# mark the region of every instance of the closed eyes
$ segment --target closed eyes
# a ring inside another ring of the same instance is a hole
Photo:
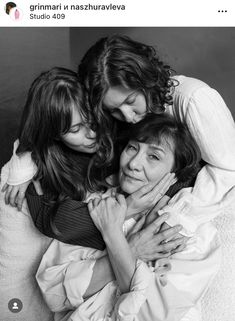
[[[70,129],[69,132],[72,133],[77,133],[81,130],[82,124],[75,124],[77,125],[73,125]]]

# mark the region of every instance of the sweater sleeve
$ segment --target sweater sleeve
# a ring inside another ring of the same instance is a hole
[[[176,224],[182,222],[180,217],[183,213],[183,220],[187,219],[187,224],[191,225],[191,232],[195,231],[200,225],[213,219],[223,211],[235,198],[235,126],[231,114],[219,93],[204,83],[195,79],[179,76],[180,85],[176,92],[174,97],[173,114],[177,117],[186,122],[200,149],[203,159],[207,164],[202,168],[197,176],[194,187],[181,190],[173,197],[165,211],[172,213],[171,224]]]
[[[39,196],[35,190],[33,184],[31,184],[27,190],[26,197],[29,209],[31,215],[35,225],[39,230],[39,231],[45,235],[56,239],[65,243],[103,250],[105,248],[105,244],[101,235],[91,219],[86,203],[70,199],[68,199],[61,203],[57,209],[54,218],[54,224],[59,233],[56,233],[52,230],[50,222],[50,213],[51,208],[48,204],[50,197],[49,193]]]
[[[9,165],[9,173],[7,183],[10,185],[18,185],[24,183],[33,178],[37,171],[37,167],[35,163],[33,161],[31,157],[31,153],[27,152],[21,155],[20,156],[16,154],[16,151],[19,144],[19,143],[18,139],[14,142],[13,153]]]

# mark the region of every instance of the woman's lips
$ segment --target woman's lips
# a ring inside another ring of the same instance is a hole
[[[96,142],[95,142],[91,144],[84,147],[91,149],[95,147],[96,146]]]
[[[142,181],[142,179],[140,179],[127,173],[123,172],[124,176],[126,176],[128,178],[139,181]]]

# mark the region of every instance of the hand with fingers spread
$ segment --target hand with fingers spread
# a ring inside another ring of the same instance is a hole
[[[13,186],[14,185],[8,185],[7,183],[3,186],[2,191],[3,192],[5,192],[5,202],[6,204],[10,204],[11,206],[16,207],[20,210],[22,209],[22,205],[25,197],[25,193],[31,181],[31,180],[28,181],[22,184]]]
[[[165,230],[161,232],[159,230],[162,224],[168,217],[167,213],[159,217],[152,223],[142,230],[134,234],[128,235],[128,241],[135,256],[142,260],[146,262],[149,261],[170,256],[172,251],[180,245],[185,243],[185,238],[181,237],[175,240],[172,240],[181,229],[182,227],[178,225]],[[164,243],[165,240],[168,240],[168,242]]]
[[[183,239],[183,243],[178,245],[176,248],[171,250],[171,255],[175,254],[176,253],[181,252],[186,248],[188,239],[190,238],[188,237],[184,237]],[[164,231],[172,227],[166,223],[167,222],[164,222],[161,227],[160,230],[160,232]],[[172,236],[171,241],[177,240],[178,239],[182,239],[182,234],[178,233],[173,237]],[[167,243],[168,241],[169,240],[165,240],[164,243]]]
[[[161,209],[167,204],[170,198],[168,196],[164,195],[162,199],[153,207],[146,217],[143,227],[145,227],[152,223],[155,219],[159,217],[158,212]],[[186,245],[187,238],[183,238],[184,242],[183,243],[178,245],[176,248],[171,251],[171,255],[175,253],[180,252],[184,250],[187,244]],[[161,226],[159,232],[161,232],[170,228],[171,228],[165,221]],[[173,237],[172,236],[171,241],[178,239],[182,239],[182,235],[179,233],[178,233]],[[163,242],[166,244],[167,243],[167,239]]]
[[[26,182],[18,185],[10,185],[6,183],[5,184],[2,189],[2,192],[5,192],[5,203],[8,204],[9,204],[14,207],[17,207],[19,211],[22,209],[23,202],[25,198],[25,194],[28,187],[32,180],[30,180]],[[40,183],[37,181],[33,181],[34,186],[36,191],[38,195],[42,195],[43,194]]]
[[[128,209],[127,213],[127,217],[135,214],[146,212],[145,211],[150,209],[162,198],[169,188],[172,185],[176,182],[175,175],[174,173],[168,173],[162,178],[160,182],[156,184],[150,183],[137,190],[137,191],[128,196],[126,200]]]

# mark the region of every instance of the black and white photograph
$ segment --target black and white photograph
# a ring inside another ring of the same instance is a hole
[[[0,29],[0,168],[0,321],[235,321],[235,315],[235,97],[235,27],[171,27],[4,27]]]

